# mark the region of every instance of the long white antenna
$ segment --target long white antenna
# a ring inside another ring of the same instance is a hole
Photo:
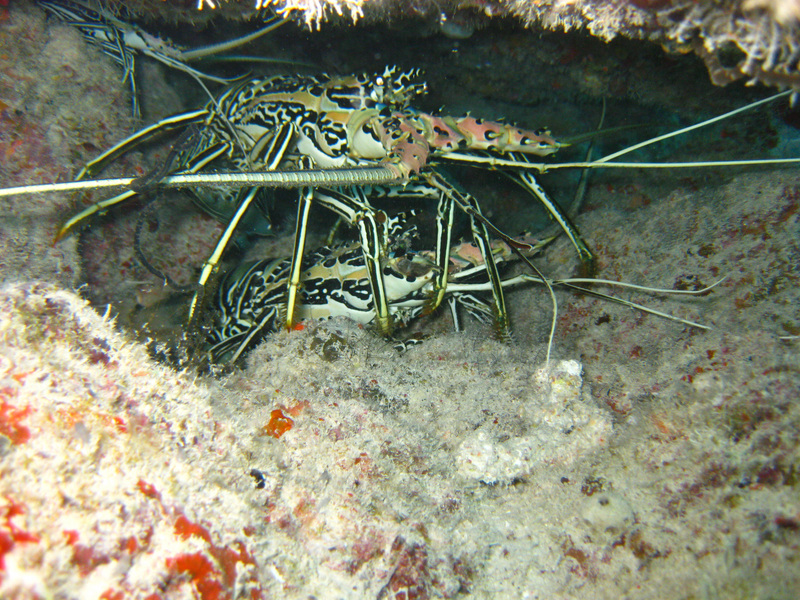
[[[618,157],[638,149],[693,130],[704,127],[713,123],[723,120],[740,113],[789,95],[796,92],[790,91],[785,91],[747,105],[699,123],[659,136],[647,140],[601,158],[593,162],[593,164],[602,164],[612,160]]]
[[[377,166],[373,167],[287,171],[179,174],[166,177],[157,183],[169,187],[184,187],[190,185],[210,187],[224,185],[235,187],[280,187],[291,188],[307,186],[318,187],[349,185],[376,185],[399,182],[396,172],[388,167]],[[112,178],[107,179],[28,185],[0,189],[0,197],[28,194],[120,187],[127,187],[139,178]]]

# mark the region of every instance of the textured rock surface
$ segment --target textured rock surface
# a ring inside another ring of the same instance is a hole
[[[123,5],[145,19],[175,21],[189,24],[206,23],[216,14],[235,20],[256,16],[255,6],[265,12],[269,10],[313,28],[320,28],[323,24],[359,22],[384,23],[407,28],[441,32],[456,39],[468,38],[475,30],[499,18],[511,18],[531,28],[533,36],[541,29],[556,31],[584,30],[605,41],[618,37],[655,42],[671,52],[694,52],[704,61],[714,82],[721,85],[741,79],[800,90],[800,75],[798,71],[800,28],[800,0],[511,0],[507,2],[496,0],[418,0],[412,3],[392,0],[255,0],[230,0],[226,1],[198,0],[195,7],[205,10],[193,10],[183,2],[163,2],[152,0],[127,0]],[[110,8],[123,4],[111,1]]]
[[[84,236],[82,266],[73,240],[52,247],[51,236],[72,198],[54,197],[3,199],[3,236],[31,241],[3,251],[0,296],[0,596],[12,598],[401,598],[403,592],[421,598],[609,598],[798,597],[800,546],[798,374],[800,179],[795,168],[648,173],[610,172],[595,174],[577,224],[596,251],[602,277],[683,289],[727,278],[711,295],[691,300],[626,294],[651,306],[716,326],[706,333],[593,298],[561,291],[552,365],[562,371],[542,371],[552,306],[542,289],[520,289],[508,297],[518,340],[508,346],[490,340],[489,331],[471,323],[466,334],[450,334],[446,315],[419,324],[433,338],[401,355],[368,331],[338,320],[275,336],[248,355],[246,368],[218,380],[154,363],[142,346],[103,316],[103,302],[131,297],[118,283],[147,277],[130,257],[135,209],[120,210]],[[2,62],[2,179],[9,184],[64,176],[133,128],[121,74],[70,30],[49,22],[26,5],[14,5],[0,23]],[[644,99],[634,122],[666,114],[676,104],[721,108],[742,100],[698,88],[658,88],[659,74],[620,51],[611,75],[581,52],[583,42],[544,40],[555,69],[512,33],[445,46],[431,39],[424,65],[447,76],[430,103],[447,103],[450,111],[494,111],[521,119],[595,123],[594,106],[537,101],[535,117],[525,98],[559,83],[582,101],[616,87]],[[794,130],[769,110],[664,150],[670,158],[738,156],[747,151],[798,154]],[[533,213],[525,196],[471,171],[463,176],[493,214],[514,224]],[[170,229],[176,250],[152,254],[191,278],[206,251],[187,242],[190,227]],[[568,241],[558,240],[537,264],[555,277],[570,274],[577,264]],[[36,132],[52,131],[74,106],[59,96],[65,84],[82,114],[99,115],[81,128],[68,119],[40,155]],[[351,70],[361,69],[352,41],[326,39],[329,55]],[[60,60],[93,65],[64,81],[45,65]],[[67,288],[87,278],[94,282],[84,293],[98,299],[99,313]],[[482,444],[504,459],[472,470]],[[149,162],[136,154],[115,167],[122,173]],[[532,77],[551,68],[560,74],[551,85]],[[514,74],[506,62],[513,52],[526,59]],[[47,44],[77,52],[42,53]],[[543,185],[570,189],[548,176]],[[103,244],[127,258],[104,254]]]

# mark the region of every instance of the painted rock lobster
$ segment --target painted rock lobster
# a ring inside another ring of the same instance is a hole
[[[546,130],[532,131],[468,116],[458,118],[437,116],[417,111],[411,105],[413,99],[426,91],[426,84],[417,82],[418,70],[404,72],[389,66],[381,74],[338,76],[284,76],[253,78],[225,90],[203,108],[166,118],[130,136],[93,160],[78,174],[78,180],[93,175],[121,154],[161,134],[184,130],[165,163],[133,183],[127,191],[95,204],[68,220],[59,231],[59,237],[92,215],[154,187],[164,177],[177,173],[196,173],[209,167],[226,167],[241,171],[269,171],[292,172],[298,169],[328,169],[384,165],[395,175],[396,184],[379,187],[304,188],[301,192],[287,298],[286,326],[294,321],[310,206],[314,201],[328,207],[357,228],[374,301],[375,324],[387,336],[393,328],[383,271],[387,246],[380,227],[387,215],[373,207],[372,200],[379,197],[418,197],[437,200],[435,270],[428,309],[438,307],[446,294],[455,207],[469,215],[473,239],[481,251],[492,289],[495,326],[500,338],[509,337],[509,326],[501,281],[491,250],[491,232],[513,246],[518,244],[486,220],[476,199],[460,189],[437,166],[450,157],[463,162],[465,153],[479,157],[510,156],[509,166],[529,167],[518,155],[548,156],[562,146]],[[255,196],[256,187],[242,189],[233,218],[203,270],[199,283],[201,292],[238,223]],[[545,204],[564,227],[586,261],[592,260],[588,248],[555,203],[548,200]],[[199,293],[192,302],[191,315],[196,311]]]
[[[206,314],[208,320],[203,359],[212,364],[234,364],[268,334],[276,332],[282,328],[289,286],[290,257],[265,259],[241,263],[226,273]],[[364,255],[357,242],[319,248],[304,257],[296,314],[298,320],[342,317],[366,325],[374,320],[374,300],[369,282]],[[413,250],[417,228],[407,226],[407,219],[418,210],[388,218],[383,224],[389,250],[383,272],[391,317],[404,326],[423,314],[428,304],[437,268],[434,252]],[[448,269],[449,279],[445,299],[449,306],[455,331],[461,331],[459,312],[461,308],[481,323],[490,324],[494,316],[492,307],[483,296],[491,287],[483,257],[475,243],[464,242],[450,248]],[[706,329],[704,325],[654,310],[640,304],[586,288],[582,284],[595,283],[664,294],[695,295],[704,294],[714,286],[697,290],[668,290],[594,279],[547,280],[527,273],[503,276],[501,286],[507,288],[533,283],[563,286],[694,327]],[[512,247],[502,240],[492,240],[492,256],[495,264],[507,263],[516,258]],[[553,240],[556,236],[538,238],[525,234],[514,239],[517,244],[529,247],[528,256],[539,251]],[[415,337],[402,341],[396,340],[395,349],[403,350],[419,341]],[[552,341],[552,331],[548,345],[548,360]]]
[[[213,363],[233,363],[265,336],[280,329],[285,315],[292,258],[265,259],[241,263],[224,275],[208,312],[211,321],[206,345],[208,358]],[[374,301],[363,252],[358,242],[318,248],[304,257],[296,311],[297,320],[343,317],[365,325],[374,320]],[[407,227],[407,219],[419,211],[412,211],[389,218],[382,224],[387,241],[388,255],[384,262],[383,275],[390,315],[403,326],[421,315],[428,303],[437,269],[433,252],[412,250],[417,227]],[[459,306],[482,323],[490,322],[493,316],[492,308],[476,292],[487,290],[485,263],[474,243],[465,242],[451,248],[448,268],[450,281],[445,297],[450,307],[456,332],[460,330]],[[503,240],[493,240],[492,255],[497,265],[514,257],[510,247]],[[516,241],[537,252],[554,238],[537,239],[523,234]],[[501,280],[504,288],[527,281],[523,276]]]

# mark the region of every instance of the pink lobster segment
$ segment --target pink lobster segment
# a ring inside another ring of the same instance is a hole
[[[403,134],[392,140],[388,132],[384,138],[384,144],[388,143],[391,149],[389,154],[395,158],[394,164],[398,161],[406,171],[402,176],[406,177],[411,173],[419,174],[420,170],[426,165],[431,149],[430,143],[422,133],[407,120],[400,120],[399,129]]]
[[[427,163],[429,155],[434,154],[446,157],[447,153],[459,150],[482,151],[494,151],[504,153],[516,152],[545,156],[552,154],[567,144],[556,141],[546,130],[536,131],[527,130],[503,123],[479,119],[469,116],[460,117],[436,116],[424,113],[412,113],[406,111],[393,113],[390,121],[397,129],[389,129],[379,120],[372,124],[388,156],[384,164],[395,170],[404,180],[412,173],[418,174]]]
[[[449,274],[456,274],[468,268],[481,266],[486,263],[479,247],[472,241],[466,241],[452,247],[449,256],[450,261]],[[526,232],[514,238],[516,247],[526,252],[537,251],[554,240],[555,236],[540,238]],[[514,250],[505,240],[493,239],[490,244],[494,258],[499,263],[510,261],[514,255]],[[431,261],[435,261],[434,253],[427,251],[421,251],[422,255]]]
[[[480,150],[492,150],[505,153],[510,152],[529,153],[544,156],[550,155],[564,145],[558,142],[545,130],[536,132],[519,128],[512,125],[466,116],[458,118],[446,116],[442,117],[422,114],[421,119],[428,130],[426,137],[431,145],[439,151],[454,151],[459,149]]]

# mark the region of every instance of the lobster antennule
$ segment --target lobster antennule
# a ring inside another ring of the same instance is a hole
[[[491,150],[504,153],[511,152],[519,152],[541,156],[547,156],[568,145],[553,138],[548,130],[527,130],[508,124],[476,118],[468,115],[460,118],[429,116],[430,126],[431,145],[441,151],[450,151],[467,148],[471,150]]]

